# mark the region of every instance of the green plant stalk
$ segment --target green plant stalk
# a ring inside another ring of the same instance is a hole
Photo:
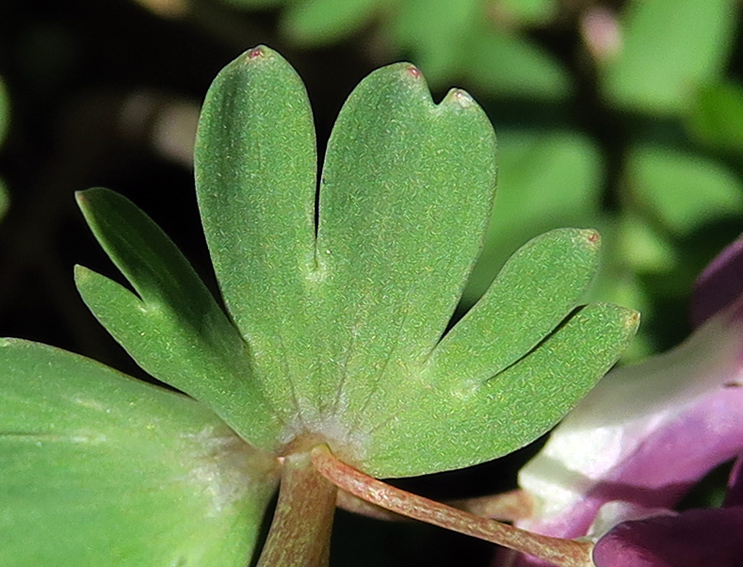
[[[312,463],[311,454],[307,452],[290,454],[283,458],[283,468],[278,501],[267,539],[256,567],[326,567],[329,563],[330,538],[337,494],[337,487],[318,472]]]
[[[312,462],[319,473],[343,490],[367,501],[402,515],[500,545],[519,552],[525,553],[552,563],[558,567],[584,567],[591,564],[591,553],[594,544],[539,535],[485,518],[479,517],[432,500],[400,490],[365,474],[336,459],[325,445],[312,449]]]

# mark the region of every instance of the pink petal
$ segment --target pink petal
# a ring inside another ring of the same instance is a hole
[[[710,317],[735,301],[743,288],[743,236],[724,249],[705,269],[696,281],[691,306],[691,320],[695,326],[699,326]]]
[[[648,519],[625,522],[617,526],[597,542],[593,556],[596,567],[738,567],[743,566],[743,506],[723,509],[692,510],[673,516],[661,516]]]

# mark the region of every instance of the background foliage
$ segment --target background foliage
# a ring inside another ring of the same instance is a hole
[[[492,227],[480,262],[467,291],[464,308],[479,296],[510,253],[532,236],[558,226],[595,227],[604,234],[602,274],[591,291],[591,299],[612,301],[643,311],[644,327],[626,359],[637,359],[672,345],[688,333],[686,298],[697,271],[743,228],[743,65],[739,5],[732,0],[314,0],[7,0],[0,4],[0,180],[10,195],[10,210],[0,226],[0,334],[42,341],[93,357],[137,376],[143,375],[87,312],[72,283],[72,265],[79,262],[116,278],[76,210],[71,192],[95,185],[106,185],[130,197],[166,230],[208,279],[210,267],[196,212],[190,156],[198,106],[212,78],[235,54],[263,42],[283,52],[307,82],[322,145],[338,110],[351,88],[375,67],[403,58],[415,62],[440,96],[453,84],[467,88],[488,112],[499,136],[498,224]],[[344,515],[338,521],[334,551],[339,565],[446,565],[466,551],[474,564],[487,564],[489,547],[421,526],[390,526]],[[411,489],[436,497],[458,497],[507,488],[524,454],[466,471],[402,482]]]

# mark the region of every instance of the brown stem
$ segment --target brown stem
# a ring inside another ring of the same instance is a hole
[[[339,490],[337,496],[336,506],[348,512],[361,515],[378,520],[391,521],[408,521],[410,519],[385,509],[355,496],[343,490]]]
[[[533,497],[521,490],[514,490],[504,493],[474,498],[446,501],[447,505],[470,513],[479,516],[505,522],[511,522],[528,517],[532,513],[534,506]],[[355,496],[341,489],[337,496],[337,507],[350,512],[381,520],[394,521],[411,520],[406,517],[390,511]]]
[[[445,502],[450,506],[468,512],[477,516],[493,519],[503,522],[511,522],[528,517],[533,513],[534,505],[534,498],[523,490],[513,490],[505,493]]]
[[[309,453],[297,453],[285,457],[284,462],[278,501],[267,539],[256,567],[327,567],[329,559],[329,545],[336,498],[337,488],[314,468]]]
[[[593,544],[543,536],[471,514],[390,486],[347,465],[334,457],[326,446],[318,446],[312,450],[312,462],[320,473],[341,489],[367,501],[397,513],[425,522],[491,542],[550,562],[560,567],[584,567],[592,564],[590,558]]]

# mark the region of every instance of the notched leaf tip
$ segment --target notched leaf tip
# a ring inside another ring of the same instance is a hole
[[[462,89],[454,88],[449,91],[442,102],[448,104],[453,104],[465,108],[473,106],[475,102],[471,95]]]

